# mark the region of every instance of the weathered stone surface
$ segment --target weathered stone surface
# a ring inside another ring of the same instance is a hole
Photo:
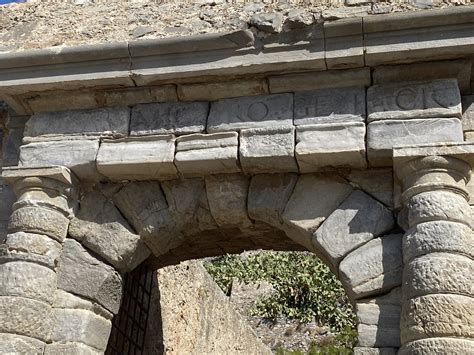
[[[51,340],[57,342],[80,342],[92,347],[100,351],[104,351],[106,348],[111,329],[111,321],[86,310],[78,309],[54,309],[55,322],[51,334]]]
[[[240,172],[240,168],[238,162],[238,135],[235,131],[226,133],[206,134],[198,134],[185,136],[177,138],[177,152],[175,156],[175,164],[179,172],[184,176],[188,177],[203,176],[211,174],[228,173],[233,173]]]
[[[262,221],[279,228],[283,223],[282,214],[298,179],[298,174],[260,174],[252,177],[249,187],[248,202],[248,215],[253,219]]]
[[[408,222],[411,227],[419,223],[440,220],[445,220],[463,223],[473,227],[474,223],[471,209],[464,197],[456,193],[442,190],[443,191],[428,191],[420,193],[411,198],[408,204]]]
[[[298,91],[314,90],[326,88],[335,88],[357,86],[369,87],[371,83],[371,79],[370,68],[357,68],[359,69],[338,70],[322,71],[293,74],[287,74],[275,76],[271,76],[268,78],[270,90],[271,93],[280,93]]]
[[[34,262],[38,261],[38,257],[44,261],[40,264],[46,265],[51,268],[54,268],[58,262],[61,250],[61,245],[56,241],[45,235],[21,232],[6,235],[5,246],[11,254],[12,257],[17,256],[25,260],[30,260]]]
[[[187,103],[181,102],[172,102],[170,103],[159,103],[141,104],[137,105],[132,109],[132,113],[130,125],[130,135],[171,134],[179,135],[204,132],[209,108],[209,103],[205,102],[191,102]]]
[[[379,294],[401,284],[403,264],[402,257],[402,235],[398,234],[394,234],[374,239],[348,254],[339,264],[339,271],[340,278],[348,291],[349,295],[356,299],[358,299],[372,295]]]
[[[13,129],[9,129],[4,138],[3,139],[3,146],[1,150],[2,152],[2,161],[3,167],[10,166],[16,166],[19,162],[20,151],[20,147],[22,143],[23,133],[23,128],[15,128]]]
[[[60,111],[83,110],[96,108],[100,106],[97,101],[93,91],[86,90],[82,91],[52,90],[48,90],[48,91],[27,96],[24,100],[27,104],[31,112],[35,113],[46,112],[50,113]]]
[[[329,21],[324,23],[325,47],[325,59],[329,69],[360,67],[364,67],[363,29],[362,22],[362,18],[350,18],[338,21]],[[366,2],[366,0],[346,0],[346,4],[349,1]]]
[[[99,143],[98,139],[76,139],[72,140],[63,140],[43,142],[34,142],[21,146],[20,151],[20,165],[26,167],[38,167],[56,165],[64,166],[70,168],[80,179],[91,180],[97,179],[98,175],[95,161],[99,147]]]
[[[64,343],[66,344],[58,343],[46,344],[44,355],[62,355],[66,354],[83,355],[100,355],[104,353],[81,343]]]
[[[334,266],[337,266],[339,263],[348,253],[366,243],[372,239],[392,229],[396,225],[392,212],[380,203],[365,193],[359,190],[355,190],[336,208],[315,233],[313,237],[313,242],[317,247],[325,252]],[[333,198],[331,194],[326,191],[328,198]]]
[[[248,216],[247,209],[247,201],[249,182],[249,178],[242,175],[218,175],[216,176],[210,176],[205,178],[207,196],[211,213],[218,226],[223,227],[249,227],[252,223]]]
[[[474,95],[471,95],[467,96],[463,96],[462,99],[462,122],[463,130],[466,131],[474,131]]]
[[[98,101],[103,102],[105,106],[111,107],[118,106],[132,106],[139,103],[143,103],[177,101],[176,85],[160,85],[162,86],[142,87],[131,88],[131,87],[117,89],[98,91],[95,94]]]
[[[2,202],[0,205],[0,220],[4,221],[8,220],[11,213],[11,208],[13,204],[16,200],[16,197],[13,191],[10,187],[3,185],[1,185],[1,179],[0,182],[0,199]]]
[[[464,224],[446,221],[433,221],[418,224],[406,232],[403,241],[403,257],[406,263],[414,259],[415,257],[431,253],[446,252],[459,254],[474,258],[474,237],[470,228]]]
[[[247,173],[268,173],[291,172],[298,172],[298,167],[294,156],[295,144],[295,131],[293,126],[288,127],[268,128],[242,129],[240,135],[240,141],[239,156],[243,171]]]
[[[10,334],[2,333],[0,336],[0,354],[43,354],[45,343],[39,340],[32,338],[18,335],[14,334]]]
[[[111,201],[98,191],[93,191],[85,196],[81,202],[81,207],[76,217],[72,219],[69,228],[69,235],[79,241],[88,248],[101,256],[116,268],[121,271],[131,271],[149,256],[150,252],[140,237],[132,231],[131,227]]]
[[[52,323],[52,307],[46,303],[31,299],[20,297],[0,296],[0,333],[8,333],[26,336],[38,339],[44,341],[48,341]]]
[[[73,110],[58,112],[39,113],[32,116],[26,124],[24,132],[25,137],[51,136],[58,135],[81,135],[79,136],[89,135],[112,136],[119,137],[128,135],[130,115],[130,108],[101,108],[90,110]]]
[[[394,84],[374,85],[368,89],[367,94],[368,123],[378,120],[443,117],[456,117],[461,118],[461,97],[456,79],[442,79],[430,81]]]
[[[393,83],[401,83],[413,81],[421,81],[456,78],[461,92],[469,89],[470,85],[471,63],[467,60],[452,60],[448,61],[426,62],[400,65],[395,65],[379,66],[374,69],[372,75],[374,84]]]
[[[280,32],[283,24],[283,14],[276,12],[269,12],[267,13],[262,13],[253,15],[250,19],[249,24],[255,27],[261,31],[271,33],[276,33]]]
[[[370,123],[367,127],[367,152],[369,164],[373,166],[392,166],[392,148],[395,146],[409,145],[427,143],[450,142],[462,142],[464,139],[460,120],[456,118],[436,118],[434,119],[387,120]]]
[[[339,167],[366,168],[365,147],[365,124],[361,122],[357,123],[332,124],[320,124],[300,126],[296,127],[296,147],[295,151],[298,164],[302,173],[313,172],[330,168]]]
[[[106,319],[111,320],[114,315],[106,309],[97,303],[84,298],[59,289],[57,289],[55,293],[53,308],[58,309],[80,309],[90,311]]]
[[[353,184],[376,199],[381,202],[389,208],[393,207],[393,173],[392,169],[369,169],[367,170],[351,170],[349,174],[346,178]]]
[[[116,315],[120,305],[122,293],[122,278],[112,267],[96,259],[83,248],[77,241],[70,239],[65,239],[63,246],[63,252],[61,256],[58,274],[58,288],[90,299],[97,302]]]
[[[354,351],[354,355],[396,355],[398,349],[396,348],[382,348],[362,347],[356,347],[352,350]]]
[[[112,180],[118,181],[127,180],[159,180],[177,178],[177,170],[173,163],[175,150],[175,139],[173,135],[163,135],[165,136],[141,137],[135,137],[116,140],[111,140],[103,141],[99,149],[97,157],[97,171]]]
[[[455,338],[430,338],[426,339],[422,339],[411,342],[400,348],[398,355],[430,355],[439,353],[460,354],[467,354],[471,353],[474,346],[474,341],[469,339]]]
[[[61,242],[63,241],[67,234],[67,230],[69,221],[63,214],[52,209],[40,207],[23,207],[14,211],[11,215],[8,228],[10,232],[25,232],[45,234]]]
[[[34,299],[40,301],[51,304],[53,300],[56,287],[56,273],[49,268],[33,263],[21,261],[15,261],[0,264],[0,296],[15,296]]]
[[[245,128],[273,127],[274,126],[287,126],[293,124],[293,96],[290,94],[279,94],[277,95],[253,96],[221,100],[213,103],[212,102],[207,124],[207,131],[211,133],[214,132],[233,131]]]
[[[465,141],[468,142],[474,142],[474,131],[468,131],[464,132]]]
[[[253,79],[255,80],[241,80],[221,82],[213,82],[202,84],[184,84],[178,86],[178,95],[181,101],[214,101],[225,98],[244,96],[259,95],[268,94],[268,86],[265,80]]]
[[[404,296],[406,299],[429,294],[444,293],[459,294],[474,297],[474,261],[470,258],[464,256],[448,253],[433,253],[416,258],[405,266],[403,278],[404,280]]]
[[[461,337],[469,338],[473,334],[474,304],[474,298],[460,295],[444,294],[438,294],[436,295],[427,295],[411,299],[403,305],[401,317],[401,340],[403,344],[416,340],[425,338],[442,337]]]
[[[311,91],[296,92],[294,98],[294,123],[296,126],[312,124],[350,122],[364,122],[366,113],[365,100],[365,87],[351,87],[349,88],[334,88]]]

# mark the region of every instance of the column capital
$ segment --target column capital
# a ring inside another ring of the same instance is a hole
[[[26,178],[34,178],[41,177],[50,179],[61,183],[67,186],[73,186],[77,184],[78,180],[74,174],[66,167],[60,166],[39,167],[29,168],[23,167],[7,167],[3,169],[2,173],[2,177],[9,185],[13,186],[19,181]]]

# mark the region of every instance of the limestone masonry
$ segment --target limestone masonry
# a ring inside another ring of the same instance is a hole
[[[396,15],[384,15],[312,25],[259,39],[248,30],[180,39],[126,42],[96,46],[0,54],[0,97],[4,102],[0,134],[3,140],[0,218],[0,353],[103,354],[106,348],[114,317],[120,310],[125,274],[144,262],[154,267],[174,265],[181,261],[254,249],[309,250],[321,258],[341,280],[357,314],[359,343],[354,354],[469,354],[474,352],[473,229],[474,99],[472,65],[474,50],[474,7]]]

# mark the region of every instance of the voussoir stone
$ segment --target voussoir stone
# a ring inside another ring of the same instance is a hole
[[[8,333],[27,336],[44,341],[49,340],[49,336],[52,324],[52,308],[49,304],[39,301],[22,297],[0,296],[0,333]]]
[[[351,170],[349,174],[346,178],[353,184],[385,205],[392,208],[394,203],[393,198],[393,169],[382,168],[380,169]]]
[[[442,252],[455,253],[474,258],[474,236],[471,228],[461,223],[446,221],[432,221],[418,224],[408,230],[404,236],[403,243],[403,255],[405,262],[409,262],[416,257],[430,253]]]
[[[209,102],[169,102],[167,103],[153,103],[136,105],[132,110],[130,126],[130,136],[140,135],[163,134],[172,134],[179,135],[204,132],[209,109]]]
[[[395,223],[393,213],[379,202],[367,194],[359,190],[355,190],[346,198],[324,222],[321,226],[315,233],[313,237],[313,243],[327,254],[334,266],[337,266],[342,259],[350,252],[374,238],[388,231],[394,227]]]
[[[405,302],[402,308],[401,321],[401,339],[402,343],[407,343],[411,341],[427,338],[438,337],[471,337],[474,331],[473,327],[474,311],[474,298],[462,295],[448,294],[437,294],[435,295],[427,295],[413,298]]]
[[[393,119],[427,118],[434,117],[456,117],[461,118],[461,97],[456,79],[441,79],[437,80],[423,82],[401,83],[375,85],[370,87],[367,92],[368,123],[376,120]]]
[[[20,231],[34,233],[44,234],[49,236],[60,242],[63,241],[67,234],[67,230],[69,223],[69,219],[59,212],[52,209],[40,207],[23,207],[16,210],[11,214],[9,224],[9,231],[14,232]]]
[[[212,103],[207,124],[207,130],[209,133],[216,132],[235,131],[245,128],[253,128],[279,126],[289,126],[293,124],[293,94],[276,94],[274,95],[251,96],[220,100]]]
[[[402,259],[402,235],[398,234],[394,234],[374,239],[348,254],[339,265],[340,278],[351,296],[357,299],[381,293],[401,284],[403,264]]]
[[[444,354],[470,354],[474,348],[474,340],[459,338],[429,338],[427,339],[422,339],[411,342],[401,347],[398,353],[400,355],[421,355]]]
[[[14,334],[0,333],[0,353],[3,354],[43,354],[45,343],[37,339],[29,337]]]
[[[107,319],[112,320],[114,315],[98,303],[89,300],[83,297],[79,296],[73,294],[60,289],[56,289],[55,296],[53,304],[53,308],[58,309],[81,309],[90,311]]]
[[[106,108],[101,108],[86,110],[72,110],[56,112],[38,113],[33,115],[27,122],[25,126],[24,137],[30,137],[60,135],[89,135],[114,136],[119,137],[128,135],[130,115],[130,109],[127,107],[123,108],[111,107]]]
[[[253,219],[262,221],[279,228],[283,223],[282,214],[298,179],[298,174],[289,173],[287,174],[259,174],[252,177],[249,187],[248,204],[248,214]]]
[[[117,314],[120,306],[122,291],[122,276],[110,266],[100,261],[94,257],[76,241],[71,239],[65,239],[63,246],[63,252],[61,256],[58,274],[58,288],[87,298],[97,302],[113,313]]]
[[[85,196],[81,202],[81,207],[76,217],[72,219],[69,228],[69,235],[82,243],[86,247],[100,255],[115,267],[122,271],[131,271],[149,256],[150,252],[140,237],[132,231],[131,227],[111,201],[98,191],[92,191]]]
[[[66,354],[83,355],[102,355],[104,351],[100,351],[81,343],[53,343],[46,345],[44,355],[62,355]]]
[[[403,278],[404,280],[404,298],[411,298],[428,294],[445,293],[460,294],[470,296],[474,296],[474,261],[470,258],[465,256],[447,253],[431,253],[414,259],[405,266]]]
[[[54,309],[55,322],[52,330],[51,339],[54,342],[80,342],[92,347],[100,351],[104,351],[106,349],[111,329],[111,321],[106,319],[87,310],[79,309]]]

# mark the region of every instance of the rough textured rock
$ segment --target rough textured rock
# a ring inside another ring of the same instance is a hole
[[[361,347],[356,347],[352,350],[354,350],[354,355],[396,355],[398,349],[396,348],[381,348]]]
[[[194,354],[271,354],[270,349],[266,348],[254,334],[244,318],[235,311],[230,301],[222,292],[202,266],[195,262],[186,262],[176,266],[168,267],[157,271],[157,286],[153,292],[148,328],[145,352],[151,354],[181,354],[185,353]]]
[[[250,24],[260,30],[265,32],[274,33],[280,32],[283,24],[283,15],[279,13],[263,13],[261,14],[253,15],[250,19]]]
[[[408,343],[408,344],[400,348],[398,355],[429,355],[437,353],[467,354],[471,353],[474,346],[474,341],[467,339],[457,338],[431,338],[427,339],[422,339]]]
[[[365,193],[359,190],[355,190],[338,206],[315,233],[313,239],[313,243],[327,254],[334,266],[337,266],[342,259],[350,252],[374,238],[392,229],[395,225],[395,221],[391,211],[374,199]]]
[[[121,271],[131,271],[149,256],[150,252],[141,239],[139,235],[135,234],[128,223],[111,201],[98,191],[93,191],[85,196],[81,202],[81,207],[76,217],[72,219],[69,228],[69,235],[79,241],[86,247],[103,257],[116,268]]]
[[[389,235],[374,239],[363,245],[346,256],[339,265],[340,277],[348,292],[353,298],[358,299],[372,295],[381,293],[400,285],[402,281],[402,271],[403,267],[402,254],[402,235]]]
[[[81,343],[67,343],[65,344],[59,343],[46,344],[44,355],[62,355],[66,354],[83,355],[100,355],[104,353]]]
[[[118,312],[122,294],[122,278],[112,267],[100,261],[87,252],[77,241],[70,239],[65,239],[63,246],[63,252],[61,256],[58,274],[58,288],[90,299],[97,302],[115,314]]]
[[[90,311],[106,319],[111,320],[114,315],[103,307],[97,303],[76,295],[67,292],[59,289],[56,289],[55,296],[53,306],[54,309],[80,309]]]
[[[4,333],[0,335],[0,353],[5,354],[43,354],[45,343],[36,339],[28,337],[12,334],[8,334]]]

